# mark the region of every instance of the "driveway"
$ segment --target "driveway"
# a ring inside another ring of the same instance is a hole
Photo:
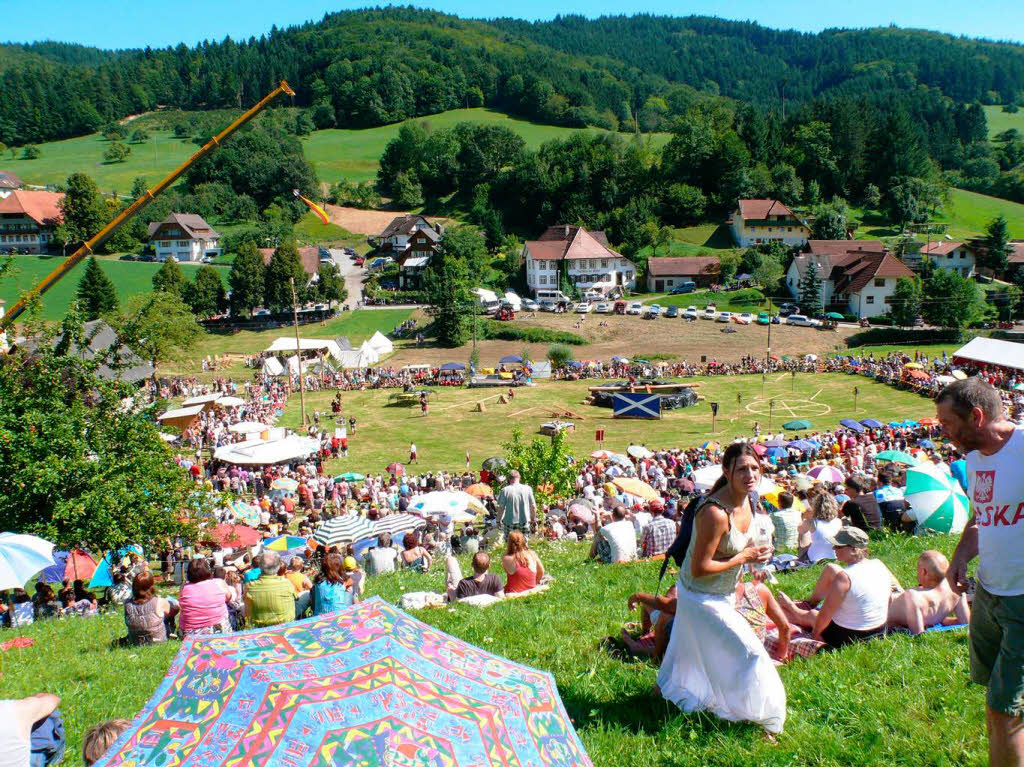
[[[353,260],[340,249],[329,249],[332,259],[344,279],[348,293],[348,297],[345,303],[354,308],[362,298],[362,284],[366,274],[365,268],[355,264]]]

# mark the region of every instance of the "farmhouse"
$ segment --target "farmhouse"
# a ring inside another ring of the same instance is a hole
[[[973,277],[976,263],[976,253],[974,248],[968,244],[960,241],[945,241],[929,242],[923,247],[915,260],[918,266],[925,256],[929,257],[934,265],[938,268],[954,271],[966,278]],[[909,257],[904,257],[904,262],[909,266],[914,266]]]
[[[799,283],[812,263],[816,267],[822,286],[821,303],[827,309],[855,315],[861,318],[884,314],[889,311],[888,300],[894,292],[897,280],[901,277],[913,277],[912,270],[892,255],[880,241],[810,240],[805,251],[794,259],[786,275],[786,284],[792,295],[799,298]]]
[[[670,291],[674,288],[686,282],[693,282],[699,287],[708,287],[719,282],[721,270],[720,258],[716,256],[699,256],[697,257],[653,257],[648,260],[648,275],[647,280],[648,290],[652,292]]]
[[[22,188],[24,185],[20,178],[13,173],[8,171],[0,170],[0,199],[6,198],[14,191]]]
[[[1008,258],[1008,270],[1012,271],[1013,269],[1024,266],[1024,241],[1014,241],[1009,243],[1009,245],[1011,252]]]
[[[214,258],[222,254],[222,250],[219,246],[219,234],[209,226],[201,216],[194,214],[172,213],[163,222],[151,222],[148,229],[150,241],[154,248],[158,261],[165,261],[169,258],[186,262],[200,262],[206,257]]]
[[[758,244],[775,241],[780,242],[787,246],[804,246],[810,236],[810,230],[806,222],[800,219],[781,201],[770,199],[740,199],[736,210],[726,222],[738,247],[748,248]]]
[[[17,189],[0,200],[0,253],[15,252],[33,254],[45,253],[51,249],[55,230],[59,224],[62,216],[59,206],[64,194],[42,191],[29,191]]]
[[[410,239],[415,233],[421,230],[432,230],[438,241],[444,232],[444,226],[439,223],[430,223],[424,216],[411,214],[404,214],[394,218],[382,232],[370,241],[380,249],[389,251],[395,255],[403,253],[408,247]]]
[[[316,246],[305,246],[297,248],[301,264],[304,270],[311,278],[318,274],[320,263],[320,249]],[[269,265],[275,249],[271,248],[260,248],[259,251],[262,256],[265,265]]]
[[[569,281],[581,291],[594,290],[606,296],[635,287],[637,267],[634,263],[610,248],[605,233],[601,231],[590,232],[579,226],[560,225],[548,227],[538,240],[525,242],[522,254],[526,264],[526,278],[528,287],[533,291],[558,289],[563,269]]]
[[[433,227],[423,227],[414,231],[408,238],[405,249],[398,255],[396,261],[399,266],[399,287],[404,288],[414,288],[419,286],[423,271],[428,265],[433,256],[438,252],[440,241],[442,235]]]

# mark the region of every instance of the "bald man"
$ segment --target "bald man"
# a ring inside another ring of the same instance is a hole
[[[966,624],[970,622],[970,611],[965,594],[956,594],[945,577],[950,564],[943,554],[934,550],[927,550],[920,555],[917,566],[917,578],[919,586],[905,591],[890,603],[887,622],[889,627],[906,627],[915,635],[932,626]]]

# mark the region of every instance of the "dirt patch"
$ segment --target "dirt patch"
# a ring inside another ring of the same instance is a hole
[[[390,211],[362,210],[356,208],[332,205],[325,205],[324,207],[333,223],[351,232],[366,235],[379,235],[395,217],[403,215],[403,211]],[[448,219],[435,217],[426,217],[431,223],[439,222],[447,225]]]
[[[768,328],[756,325],[743,326],[700,320],[688,324],[680,319],[643,320],[635,316],[585,315],[581,323],[577,315],[559,315],[539,313],[534,318],[516,318],[514,324],[574,332],[588,339],[589,345],[572,347],[577,359],[610,360],[612,356],[645,357],[656,355],[697,362],[704,356],[710,361],[734,362],[746,355],[762,356],[766,353]],[[775,324],[771,329],[771,354],[793,356],[811,354],[822,356],[845,346],[845,338],[858,331],[851,329],[828,331]],[[431,346],[417,347],[411,344],[401,346],[387,364],[400,366],[407,364],[438,364],[448,361],[467,361],[472,344],[455,349],[443,349]],[[503,356],[520,353],[526,347],[535,359],[545,359],[549,344],[527,344],[520,341],[478,341],[482,366],[492,366]],[[735,328],[735,333],[721,333],[725,327]]]

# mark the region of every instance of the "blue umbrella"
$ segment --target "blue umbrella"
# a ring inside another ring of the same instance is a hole
[[[785,447],[789,444],[788,441],[782,440],[770,440],[762,443],[765,447],[772,448],[780,448]]]
[[[865,427],[855,420],[851,419],[844,419],[840,421],[840,425],[856,432],[861,433],[865,431]]]
[[[803,452],[809,452],[815,450],[817,446],[807,440],[796,440],[789,443],[789,447]]]
[[[53,557],[54,564],[48,567],[40,573],[38,580],[43,583],[61,583],[63,579],[69,555],[69,551],[55,551]]]
[[[918,443],[920,447],[928,449],[934,449],[934,443],[930,440],[926,439],[922,439]]]
[[[112,566],[114,562],[120,562],[127,553],[131,552],[142,555],[144,550],[136,544],[132,544],[115,552],[108,552],[99,563],[88,586],[90,589],[97,588],[104,588],[113,585],[113,577]]]
[[[465,365],[461,363],[455,362],[448,362],[440,366],[440,370],[444,371],[455,370],[465,370]]]
[[[771,447],[766,450],[765,454],[767,457],[782,458],[786,457],[789,454],[786,450],[780,447]]]
[[[903,426],[906,428],[916,428],[919,426],[918,422],[912,420],[908,420],[903,422]]]
[[[522,357],[518,355],[509,355],[504,357],[499,360],[499,364],[518,364],[523,362]]]
[[[892,428],[901,428],[904,426],[903,422],[898,421],[894,421],[887,424]]]
[[[875,429],[882,428],[883,424],[877,420],[868,418],[869,419],[863,419],[860,423],[864,426],[870,429]]]

